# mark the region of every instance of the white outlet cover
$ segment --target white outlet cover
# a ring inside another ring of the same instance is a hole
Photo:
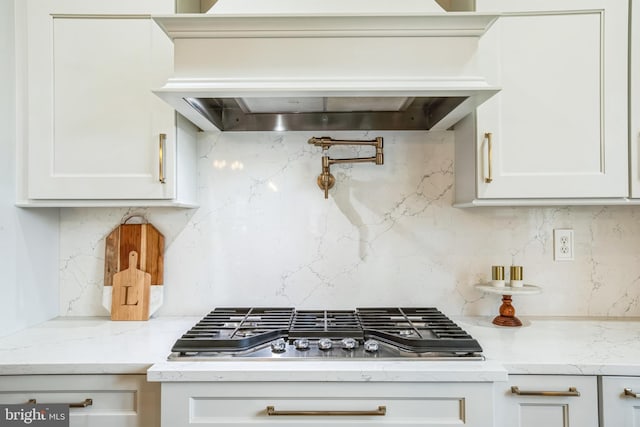
[[[574,261],[574,231],[571,229],[554,229],[554,261]]]

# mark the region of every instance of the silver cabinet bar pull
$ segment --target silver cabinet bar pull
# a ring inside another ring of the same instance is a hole
[[[266,410],[268,416],[386,416],[386,406],[378,406],[377,410],[365,410],[361,411],[355,410],[329,410],[325,411],[321,410],[318,411],[314,410],[276,410],[274,406],[267,406]]]
[[[67,405],[71,408],[82,408],[86,407],[91,406],[93,405],[93,401],[90,397],[84,400],[84,401],[76,403],[70,403]],[[27,403],[28,404],[37,404],[37,400],[35,399],[29,399]]]
[[[165,177],[165,159],[166,139],[167,135],[162,132],[159,136],[159,182],[164,184],[166,180]]]
[[[488,154],[488,175],[485,179],[485,183],[490,183],[493,181],[492,172],[492,162],[493,164],[492,157],[492,133],[488,132],[484,134],[484,138],[487,140]]]
[[[624,396],[630,396],[628,397],[638,398],[638,394],[637,393],[632,391],[633,390],[629,388],[625,388],[624,391]]]
[[[537,396],[560,397],[579,397],[580,393],[576,387],[569,387],[569,391],[529,391],[521,390],[516,386],[511,386],[511,393],[523,396]]]

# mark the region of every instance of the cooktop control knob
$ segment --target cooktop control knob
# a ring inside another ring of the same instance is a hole
[[[320,338],[318,342],[318,348],[321,350],[327,350],[331,349],[332,345],[332,341],[330,339],[326,338]]]
[[[286,351],[286,342],[283,338],[279,338],[271,343],[271,349],[273,353],[282,353]]]
[[[346,350],[352,350],[358,347],[358,343],[355,339],[351,338],[345,338],[341,341],[342,345],[342,348]]]
[[[298,350],[308,350],[309,348],[309,340],[305,338],[301,338],[303,339],[296,339],[294,342],[294,347]]]
[[[364,346],[365,351],[370,352],[377,352],[379,348],[379,344],[378,341],[370,339],[370,340],[365,341]]]

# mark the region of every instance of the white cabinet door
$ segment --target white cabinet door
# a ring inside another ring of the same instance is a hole
[[[26,22],[23,47],[26,77],[24,98],[21,102],[25,111],[24,154],[26,161],[26,198],[34,200],[43,199],[176,199],[176,113],[150,91],[161,86],[172,71],[173,46],[170,40],[150,18],[150,14],[174,13],[174,0],[119,0],[106,2],[94,0],[30,0],[17,3],[18,13]]]
[[[601,384],[601,403],[602,409],[601,416],[602,418],[600,427],[640,427],[640,377],[615,377],[603,376]]]
[[[630,52],[630,153],[631,177],[631,198],[640,198],[640,5],[636,2],[631,9],[630,41],[631,45]]]
[[[16,376],[0,376],[0,404],[24,404],[33,399],[38,404],[75,404],[82,403],[90,399],[90,403],[85,407],[69,408],[69,427],[89,426],[94,427],[158,427],[160,420],[160,388],[158,384],[146,382],[145,375],[18,375]]]
[[[485,427],[493,425],[492,383],[412,383],[390,382],[385,383],[323,382],[229,382],[170,382],[162,384],[162,427],[213,426],[227,426],[246,427],[257,425],[268,427],[290,426],[337,427],[362,426],[449,427],[453,425],[464,425],[468,427]]]
[[[510,375],[508,383],[496,383],[496,411],[495,415],[496,427],[571,427],[575,426],[586,427],[598,427],[598,407],[597,378],[593,376],[553,376],[531,375]],[[578,392],[580,396],[570,396],[577,393],[569,391],[573,388]],[[511,387],[516,387],[521,394],[514,393]]]
[[[622,198],[628,196],[627,93],[628,2],[624,1],[589,0],[527,1],[477,0],[477,10],[506,12],[481,40],[479,59],[488,72],[492,83],[502,87],[502,91],[477,109],[476,122],[469,125],[475,163],[471,167],[475,176],[470,181],[477,185],[462,196],[458,193],[458,202],[465,198],[492,199],[535,198],[541,199],[600,198]]]

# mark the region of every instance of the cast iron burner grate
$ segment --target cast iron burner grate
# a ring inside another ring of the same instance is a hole
[[[333,339],[352,338],[357,339],[362,341],[364,337],[360,323],[354,311],[350,310],[334,311],[336,310],[328,310],[308,311],[295,311],[293,321],[288,336],[290,340],[301,338],[313,339],[326,338]]]
[[[294,308],[216,308],[201,320],[174,344],[172,351],[177,352],[222,351],[243,351],[266,344],[278,338],[286,338],[294,313]]]
[[[431,354],[469,355],[481,353],[482,349],[477,341],[436,308],[359,308],[355,310],[296,310],[292,308],[255,308],[216,308],[207,315],[175,342],[171,351],[183,355],[190,353],[207,353],[245,355],[259,351],[278,339],[284,339],[291,346],[298,340],[305,339],[314,343],[323,338],[335,341],[351,338],[362,344],[368,340],[375,340],[395,350],[383,354],[409,353],[425,357]],[[322,357],[346,357],[354,354],[344,351],[317,353]],[[292,354],[287,351],[285,357],[303,357],[312,353],[304,351]],[[382,358],[381,352],[376,355]]]
[[[447,352],[458,353],[481,352],[481,348],[477,341],[437,309],[433,308],[358,308],[357,313],[363,329],[365,339],[374,339],[391,344],[408,351],[421,352]]]

